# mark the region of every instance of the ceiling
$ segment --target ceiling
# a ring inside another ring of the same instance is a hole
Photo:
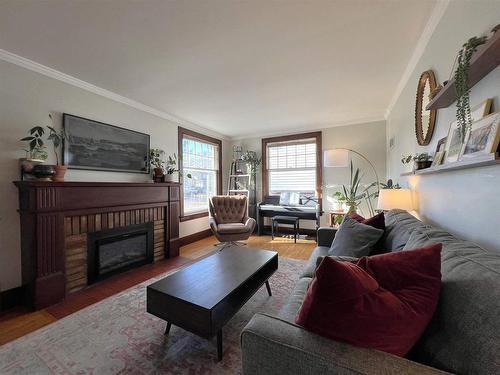
[[[84,1],[49,0],[0,0],[0,48],[185,120],[216,131],[229,137],[240,137],[298,129],[311,129],[381,119],[394,93],[435,4],[435,0],[348,0],[276,1],[262,0],[243,1],[223,0],[195,1],[133,0]]]

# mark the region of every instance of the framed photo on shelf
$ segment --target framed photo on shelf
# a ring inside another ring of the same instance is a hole
[[[478,156],[490,154],[496,152],[500,141],[500,112],[497,112],[485,117],[482,119],[473,123],[465,138],[465,142],[461,151],[461,158],[464,159],[472,158]]]
[[[434,156],[433,161],[431,166],[433,167],[436,166],[441,165],[445,154],[445,151],[443,150],[439,151],[437,151]]]
[[[458,161],[461,156],[465,141],[467,139],[467,135],[462,143],[462,139],[459,126],[458,121],[453,121],[450,125],[449,131],[447,136],[445,149],[444,162],[449,163]],[[475,122],[482,119],[490,113],[492,103],[492,99],[486,99],[485,101],[471,109],[471,117],[473,122]]]

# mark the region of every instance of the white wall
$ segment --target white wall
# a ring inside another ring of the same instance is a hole
[[[395,148],[387,151],[388,177],[405,184],[415,187],[419,194],[419,214],[422,219],[447,230],[462,238],[473,241],[487,248],[500,250],[500,219],[498,215],[500,211],[500,198],[498,194],[500,178],[500,167],[494,166],[413,177],[409,180],[399,176],[410,168],[400,164],[401,155],[425,151],[434,152],[438,140],[447,135],[449,125],[455,118],[456,104],[438,111],[436,129],[430,145],[426,147],[418,146],[415,139],[414,119],[415,94],[419,76],[424,70],[433,69],[440,83],[449,78],[457,51],[468,38],[488,32],[500,21],[500,1],[468,1],[456,0],[451,1],[429,42],[412,75],[387,119],[387,138],[395,137]],[[500,111],[500,68],[497,68],[471,89],[471,102],[472,107],[488,98],[494,98],[493,111]]]
[[[385,121],[378,121],[369,123],[345,126],[333,127],[322,129],[322,136],[323,150],[335,148],[347,148],[360,152],[365,156],[373,163],[380,178],[384,180],[386,173],[386,162],[385,158],[386,142],[386,126]],[[331,187],[325,187],[323,191],[323,203],[324,211],[327,212],[330,206],[328,202],[327,197],[339,189],[341,184],[348,184],[349,180],[349,168],[323,168],[323,186],[335,185]],[[375,176],[370,166],[365,161],[354,155],[353,154],[352,159],[354,167],[359,167],[363,177],[362,182],[368,184],[375,181]],[[243,139],[232,143],[242,145],[244,150],[254,150],[261,156],[261,138],[255,138]],[[262,199],[261,192],[262,177],[260,171],[257,177],[257,182],[258,200]],[[314,222],[303,222],[300,227],[307,228],[314,228]],[[328,219],[326,214],[321,217],[321,225],[328,225]],[[366,207],[362,206],[362,214],[369,215],[366,211]]]
[[[5,290],[21,285],[20,233],[19,226],[17,189],[11,182],[19,179],[18,158],[24,156],[19,139],[27,135],[27,130],[36,125],[48,125],[48,113],[55,115],[55,127],[61,127],[61,114],[65,112],[151,134],[151,146],[162,148],[168,153],[177,152],[177,124],[108,99],[9,63],[0,61],[0,215],[0,290]],[[144,181],[148,179],[148,175],[110,172],[68,170],[66,181]],[[181,223],[180,230],[180,237],[208,228],[206,217]],[[218,134],[202,129],[192,128],[220,139],[222,137]],[[228,142],[223,140],[223,152],[226,152]],[[54,162],[51,154],[48,162]]]

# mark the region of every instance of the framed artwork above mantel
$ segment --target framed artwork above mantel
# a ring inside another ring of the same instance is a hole
[[[123,172],[150,174],[149,159],[150,136],[147,134],[65,113],[63,117],[63,125],[66,136],[64,143],[63,163],[71,169]]]

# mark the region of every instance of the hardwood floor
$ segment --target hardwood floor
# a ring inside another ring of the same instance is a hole
[[[216,238],[212,236],[185,246],[181,248],[179,257],[164,260],[154,264],[148,265],[117,275],[69,296],[62,302],[39,311],[29,312],[21,308],[15,309],[0,315],[0,345],[4,344],[25,335],[99,301],[158,275],[181,267],[216,250],[214,246],[217,242]],[[280,257],[285,257],[306,260],[316,245],[315,241],[309,240],[298,240],[296,245],[292,239],[277,237],[273,240],[268,236],[252,236],[247,242],[249,247],[260,248],[277,251]]]

